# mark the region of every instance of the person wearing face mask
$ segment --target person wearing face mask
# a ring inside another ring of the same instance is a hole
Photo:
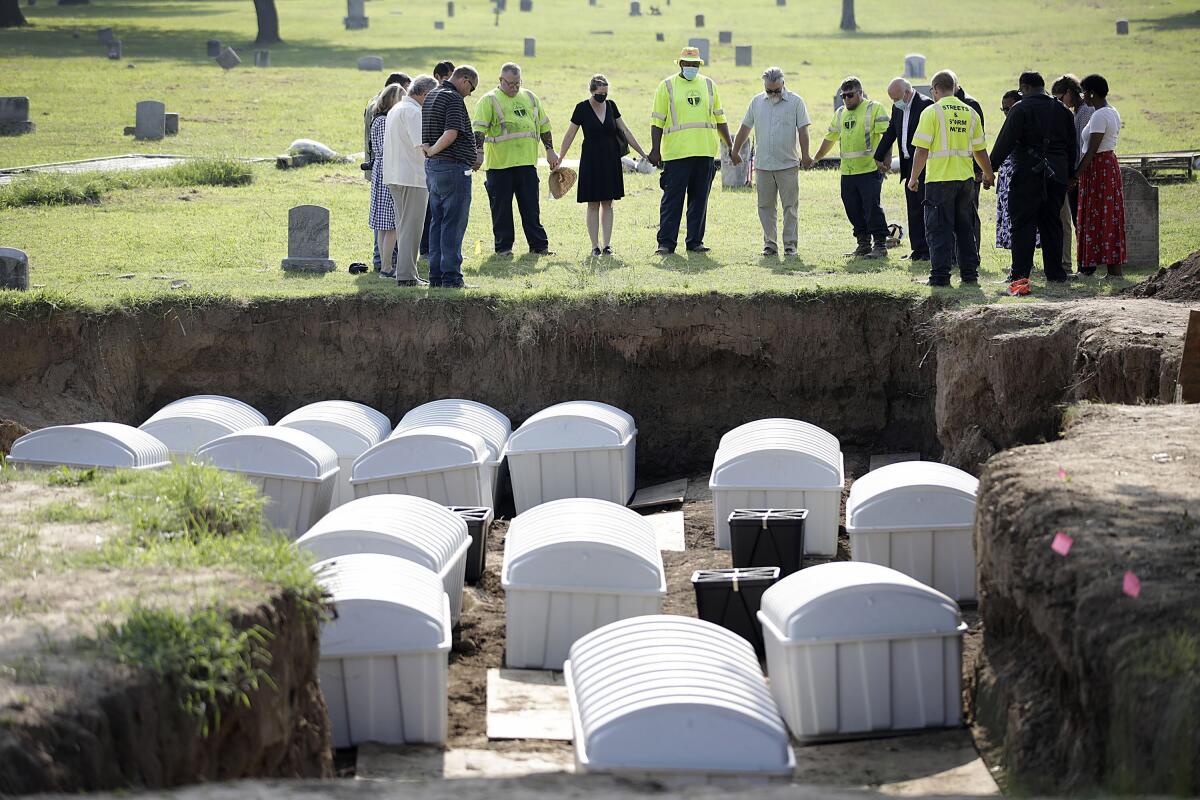
[[[577,133],[582,129],[584,137],[577,189],[577,202],[587,204],[587,226],[592,245],[592,256],[612,255],[611,241],[613,226],[613,201],[624,197],[622,157],[626,144],[641,156],[647,155],[626,125],[615,102],[609,99],[609,82],[603,74],[592,76],[589,85],[590,98],[576,105],[561,145],[560,160],[565,158]]]
[[[880,201],[883,177],[875,161],[876,150],[891,121],[882,104],[866,98],[859,78],[850,76],[841,83],[840,92],[844,105],[836,111],[824,140],[814,158],[819,163],[837,142],[840,148],[841,198],[858,246],[846,255],[850,257],[887,258],[886,242],[888,235],[888,226]]]
[[[474,125],[476,144],[484,149],[486,178],[485,185],[489,197],[496,255],[511,256],[515,238],[512,204],[515,195],[524,233],[530,252],[539,255],[550,255],[548,237],[540,220],[538,161],[540,140],[551,170],[558,168],[559,158],[554,149],[549,118],[540,99],[532,91],[523,88],[521,68],[512,62],[502,65],[498,86],[481,97],[476,106]]]
[[[731,162],[736,166],[742,162],[732,141],[716,87],[712,79],[698,72],[703,64],[698,48],[684,47],[677,62],[679,72],[661,82],[656,92],[651,117],[652,148],[647,160],[663,169],[659,184],[663,191],[661,202],[656,255],[668,255],[675,251],[686,194],[687,204],[687,233],[685,242],[688,252],[707,253],[710,249],[703,244],[708,200],[715,171],[715,160],[719,153],[718,138],[730,149]]]
[[[770,67],[762,75],[764,91],[751,100],[734,143],[734,151],[740,152],[753,129],[756,140],[755,176],[759,215],[764,237],[763,257],[775,257],[778,253],[776,206],[777,196],[783,207],[783,251],[785,256],[796,256],[798,244],[798,170],[811,168],[813,162],[809,153],[809,116],[803,99],[786,89],[784,72],[778,67]]]
[[[892,161],[892,146],[896,145],[900,155],[900,174],[902,189],[911,175],[915,151],[913,140],[922,112],[932,104],[931,100],[915,90],[909,81],[898,76],[888,85],[887,92],[893,103],[888,129],[883,135],[875,151],[874,157],[880,172],[885,176],[890,172]],[[918,183],[917,191],[903,191],[907,208],[908,229],[912,250],[910,255],[905,257],[915,261],[929,261],[929,252],[924,221],[925,180],[923,175]]]

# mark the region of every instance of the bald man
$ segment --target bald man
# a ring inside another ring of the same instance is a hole
[[[929,254],[924,219],[925,182],[922,175],[917,192],[905,191],[904,186],[911,174],[915,152],[913,140],[921,114],[927,106],[932,105],[932,100],[917,92],[907,79],[897,77],[889,84],[887,92],[893,103],[889,126],[878,146],[874,156],[881,172],[885,174],[890,172],[892,161],[892,146],[896,144],[900,155],[900,180],[907,207],[908,230],[912,253],[906,257],[916,261],[929,261]]]

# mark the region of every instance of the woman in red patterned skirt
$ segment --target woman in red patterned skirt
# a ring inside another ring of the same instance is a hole
[[[1126,260],[1125,217],[1121,173],[1115,152],[1122,121],[1116,109],[1107,104],[1108,84],[1102,76],[1093,73],[1081,81],[1084,101],[1095,109],[1081,135],[1080,150],[1083,155],[1077,170],[1079,198],[1077,228],[1079,273],[1091,276],[1101,264],[1107,268],[1106,278],[1115,279],[1123,277],[1122,266]]]

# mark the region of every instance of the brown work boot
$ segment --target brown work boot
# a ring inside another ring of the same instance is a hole
[[[865,257],[872,259],[882,259],[888,256],[886,241],[886,236],[876,236],[874,239],[874,245]]]
[[[843,254],[847,257],[854,258],[868,256],[871,252],[871,240],[869,236],[857,237],[858,245],[856,249],[850,252]]]

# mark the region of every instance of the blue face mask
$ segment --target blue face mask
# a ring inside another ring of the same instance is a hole
[[[691,66],[683,67],[681,69],[682,76],[687,80],[692,80],[696,78],[699,72],[699,67]]]
[[[908,101],[901,99],[894,102],[895,107],[899,110],[904,110],[908,105]]]

